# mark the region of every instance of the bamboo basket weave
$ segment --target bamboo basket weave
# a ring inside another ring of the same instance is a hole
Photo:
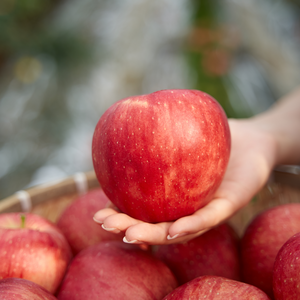
[[[46,184],[38,186],[22,191],[18,191],[13,195],[0,201],[0,213],[11,212],[19,212],[26,211],[38,214],[54,222],[56,222],[59,217],[66,207],[80,195],[100,186],[93,170],[85,173],[77,173],[59,182]],[[266,185],[247,206],[236,213],[229,221],[236,230],[238,234],[242,234],[249,221],[257,214],[266,209],[282,204],[296,202],[300,202],[300,167],[293,168],[283,166],[273,171],[269,181]]]

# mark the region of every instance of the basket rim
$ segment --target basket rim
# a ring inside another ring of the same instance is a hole
[[[29,212],[34,206],[38,204],[58,197],[77,194],[80,195],[85,193],[89,190],[93,188],[100,187],[98,180],[94,171],[89,171],[87,172],[79,172],[62,180],[42,184],[18,191],[12,195],[1,200],[0,201],[0,213],[8,212],[17,211]]]
[[[274,168],[274,169],[271,174],[270,178],[273,182],[292,187],[293,188],[300,189],[300,165],[279,165]]]
[[[78,172],[62,180],[42,184],[18,191],[12,195],[1,200],[0,201],[0,213],[20,211],[26,212],[31,210],[35,205],[58,197],[72,195],[81,195],[93,188],[100,187],[100,185],[98,181],[94,170],[84,172]],[[276,166],[274,169],[270,177],[269,183],[273,182],[289,186],[295,188],[300,189],[300,172],[298,172],[298,165],[295,173],[295,166]]]

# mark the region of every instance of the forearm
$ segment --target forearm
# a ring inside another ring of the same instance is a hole
[[[266,112],[256,116],[252,120],[253,124],[259,127],[260,129],[266,131],[274,139],[276,147],[276,151],[275,164],[295,164],[300,163],[300,88],[298,88],[281,99],[270,109]]]

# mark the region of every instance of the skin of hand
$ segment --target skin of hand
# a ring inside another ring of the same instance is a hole
[[[129,243],[155,245],[185,242],[201,234],[226,220],[250,201],[253,196],[261,189],[268,179],[271,171],[275,163],[275,153],[276,145],[271,135],[266,132],[261,131],[259,127],[251,120],[229,120],[229,124],[232,138],[232,148],[229,163],[223,180],[220,186],[216,192],[212,201],[204,207],[189,216],[183,217],[173,222],[165,222],[154,224],[146,223],[119,212],[115,207],[111,206],[100,211],[95,214],[94,219],[97,223],[103,223],[102,228],[116,233],[121,231],[125,231],[125,237],[124,241]]]

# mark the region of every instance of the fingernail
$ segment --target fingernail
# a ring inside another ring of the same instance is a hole
[[[125,235],[123,238],[123,242],[130,244],[141,244],[143,243],[137,240],[134,240],[128,241]]]
[[[177,234],[173,236],[167,235],[167,240],[171,240],[176,238],[180,235],[178,234]]]
[[[93,216],[93,220],[97,223],[99,224],[103,224],[103,222],[102,221],[97,219],[94,217]]]
[[[106,225],[102,224],[101,227],[105,230],[109,232],[119,233],[121,231],[119,229],[115,228],[108,228],[104,226]]]
[[[172,240],[183,236],[188,235],[186,233],[182,233],[180,234],[176,234],[173,236],[167,235],[167,240]]]

